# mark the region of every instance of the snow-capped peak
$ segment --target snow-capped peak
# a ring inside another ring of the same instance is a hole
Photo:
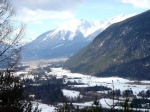
[[[109,19],[110,22],[113,23],[119,22],[124,20],[137,14],[122,14],[117,16],[116,16]]]
[[[77,19],[72,19],[74,20],[70,20],[63,23],[56,29],[59,30],[64,30],[73,32],[79,29],[79,28],[84,29],[82,28],[86,29],[84,25],[86,25],[87,28],[89,23],[89,22],[82,19],[83,20]]]
[[[87,37],[91,32],[89,32],[89,29],[92,29],[90,28],[94,25],[89,22],[85,20],[81,19],[82,20],[78,19],[72,19],[74,20],[70,20],[63,23],[57,28],[56,27],[55,31],[51,34],[47,36],[52,36],[58,33],[58,32],[62,34],[62,38],[63,36],[64,35],[69,31],[71,34],[69,38],[67,39],[72,40],[77,31],[79,31],[85,36],[83,37]]]
[[[121,14],[123,15],[116,16],[111,18],[107,20],[102,20],[92,21],[88,21],[81,19],[75,19],[67,21],[66,21],[56,28],[52,33],[48,34],[46,38],[42,41],[45,41],[47,37],[48,38],[54,38],[55,36],[55,35],[59,34],[60,39],[63,40],[73,40],[77,32],[83,33],[82,34],[84,37],[85,38],[89,36],[91,34],[98,30],[104,31],[103,30],[105,29],[110,25],[114,23],[119,22],[125,19],[135,15],[136,14]],[[66,36],[68,33],[69,31],[69,34],[66,38]]]

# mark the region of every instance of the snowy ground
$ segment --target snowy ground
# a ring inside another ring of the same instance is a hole
[[[113,103],[113,100],[111,99],[106,98],[105,100],[104,98],[99,100],[99,104],[103,105],[101,106],[105,108],[111,108],[108,106],[114,104]],[[88,106],[92,106],[93,104],[92,100],[91,102],[79,103],[73,103],[73,105],[78,106],[81,108],[83,107],[83,108]],[[115,100],[114,99],[114,103],[117,103],[119,101]],[[108,105],[108,104],[109,104],[110,105]]]
[[[133,82],[135,81],[131,80],[133,81],[127,79],[116,77],[106,77],[108,78],[97,77],[86,75],[81,74],[77,73],[72,73],[68,70],[67,70],[60,68],[51,68],[52,70],[53,71],[48,74],[54,75],[58,78],[63,78],[61,77],[66,76],[70,79],[66,79],[66,81],[68,81],[75,82],[73,81],[80,83],[84,83],[84,85],[74,85],[75,88],[75,86],[78,87],[87,87],[99,85],[108,87],[112,88],[114,84],[114,89],[120,89],[121,91],[128,90],[132,89],[134,94],[136,95],[137,94],[141,91],[143,90],[145,91],[149,89],[150,87],[150,81],[141,81],[142,84],[134,84]],[[131,84],[129,83],[133,83]]]
[[[111,99],[105,98],[107,99],[102,98],[104,99],[100,99],[99,102],[103,108],[110,108],[111,105],[113,105],[113,100]],[[80,110],[81,109],[85,107],[92,106],[93,104],[93,102],[87,102],[83,103],[73,103],[74,106],[79,106]],[[137,108],[133,108],[133,110],[140,110],[144,112],[148,110],[148,112],[149,112],[149,109],[143,109]],[[123,108],[119,106],[115,106],[116,109],[121,109]],[[119,101],[118,100],[114,100],[114,103],[118,103]],[[108,106],[108,104],[109,104],[109,105]]]
[[[30,79],[34,80],[34,76],[30,74],[27,73],[29,72],[21,71],[17,71],[19,72],[15,72],[13,75],[17,77],[20,76],[20,79]],[[21,77],[21,75],[22,75],[22,76]]]
[[[114,89],[120,89],[122,91],[129,89],[133,89],[132,90],[135,95],[139,93],[139,92],[143,90],[145,91],[149,89],[150,89],[150,81],[141,81],[142,84],[135,84],[133,80],[123,79],[125,78],[113,77],[106,77],[108,78],[101,77],[97,77],[86,75],[81,74],[77,73],[72,73],[68,70],[65,70],[61,68],[51,68],[52,72],[48,73],[48,75],[54,75],[58,78],[66,77],[68,78],[65,78],[66,82],[68,81],[80,83],[83,83],[83,85],[72,85],[75,87],[90,87],[98,85],[104,86],[112,88],[114,84]],[[80,93],[79,91],[74,91],[63,89],[62,90],[64,95],[68,97],[69,98],[73,97],[77,97]],[[40,108],[42,108],[42,112],[55,112],[55,107],[46,105],[47,104],[41,104],[40,102],[39,107]],[[110,99],[104,99],[104,98],[99,100],[102,106],[102,107],[109,108],[109,107],[106,103],[106,102],[111,105],[112,104],[112,100]],[[92,100],[91,102],[79,103],[73,103],[73,105],[77,106],[79,105],[82,109],[82,107],[91,106],[93,104]],[[117,102],[116,99],[115,102]],[[120,108],[119,106],[118,108]]]
[[[69,90],[63,89],[62,88],[63,95],[69,98],[77,98],[79,96],[80,92],[76,91]]]
[[[40,112],[55,112],[55,107],[51,105],[52,106],[45,104],[40,103],[36,102],[33,102],[33,109],[37,104],[38,103],[39,107],[38,105],[38,109],[39,109],[43,110]]]

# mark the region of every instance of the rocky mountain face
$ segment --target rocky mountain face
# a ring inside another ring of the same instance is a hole
[[[87,74],[91,75],[102,76],[116,76],[132,78],[141,79],[150,79],[150,10],[145,12],[127,19],[121,22],[120,22],[113,24],[107,28],[94,39],[91,43],[69,59],[65,64],[65,68],[69,69],[73,72],[78,72]]]
[[[31,60],[48,59],[52,58],[69,57],[76,53],[82,48],[89,44],[96,36],[111,24],[117,21],[120,21],[133,15],[119,15],[119,16],[111,18],[112,19],[101,21],[94,21],[90,22],[85,20],[81,20],[77,19],[68,21],[63,23],[55,29],[44,33],[42,34],[33,41],[24,46],[22,51],[22,55],[23,61]]]

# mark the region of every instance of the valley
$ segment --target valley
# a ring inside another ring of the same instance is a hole
[[[135,100],[139,100],[146,99],[148,100],[144,103],[138,104],[139,106],[135,108],[141,110],[149,110],[149,104],[150,90],[149,92],[150,86],[150,81],[146,80],[139,80],[127,79],[116,76],[110,77],[97,77],[84,74],[76,73],[72,73],[68,70],[62,68],[63,63],[67,60],[65,59],[55,59],[53,60],[47,60],[49,61],[44,60],[36,61],[35,63],[31,62],[26,63],[28,62],[22,64],[22,68],[24,68],[24,66],[29,66],[25,69],[23,69],[15,73],[15,75],[20,77],[21,79],[25,79],[26,81],[26,86],[31,88],[26,90],[29,92],[27,94],[31,100],[32,100],[36,103],[39,103],[39,107],[42,108],[43,112],[54,112],[61,107],[67,102],[70,106],[71,103],[72,107],[69,108],[77,112],[76,108],[77,109],[91,108],[95,99],[96,97],[96,99],[102,107],[107,109],[112,108],[108,105],[112,105],[113,101],[116,105],[114,109],[119,109],[123,108],[120,104],[120,102],[125,102],[126,98],[130,98],[129,103],[135,103]],[[49,87],[49,90],[53,89],[53,91],[50,95],[50,96],[54,96],[55,94],[55,99],[52,99],[54,100],[48,98],[48,100],[53,102],[47,102],[47,100],[45,100],[46,96],[42,96],[46,94],[46,90],[44,94],[43,93],[42,86],[45,88]],[[56,93],[54,92],[56,88],[60,88],[61,92],[60,93]],[[36,93],[36,92],[38,90],[38,86],[41,92]],[[32,86],[36,91],[31,90]],[[132,107],[134,111],[135,107]],[[37,96],[42,95],[39,97]]]
[[[65,22],[55,29],[42,34],[33,41],[25,45],[22,54],[23,58],[23,62],[18,66],[19,70],[13,74],[18,77],[22,80],[25,80],[24,87],[25,91],[24,93],[27,99],[40,104],[39,107],[51,109],[51,112],[56,111],[89,112],[109,111],[114,112],[124,111],[126,112],[130,111],[137,112],[150,111],[150,50],[149,31],[150,21],[149,23],[150,15],[150,10],[123,20],[127,17],[122,15],[121,19],[117,20],[118,17],[109,20],[96,22],[97,21],[90,22],[83,20],[73,20]],[[112,24],[115,19],[116,23]],[[43,111],[41,112],[47,112],[47,110]]]
[[[0,112],[150,112],[150,9],[150,0],[68,0],[0,0]]]

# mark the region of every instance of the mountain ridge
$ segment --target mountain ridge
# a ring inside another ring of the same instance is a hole
[[[147,69],[150,69],[150,64],[146,63],[150,63],[150,59],[146,57],[150,56],[150,40],[149,36],[150,36],[149,30],[150,22],[150,11],[147,11],[143,13],[132,17],[125,20],[124,21],[113,24],[107,28],[101,33],[86,47],[81,50],[67,61],[64,66],[69,69],[73,72],[78,72],[92,75],[101,76],[112,76],[116,75],[126,77],[138,78],[143,75],[145,79],[150,79],[150,76],[145,74],[150,74],[150,71]],[[138,60],[144,60],[144,58],[148,59],[147,60],[139,65],[137,64]],[[143,72],[141,73],[140,71],[140,76],[135,76],[139,68]],[[133,70],[129,69],[129,72],[127,69],[129,65]],[[149,66],[144,66],[147,65]]]
[[[44,33],[39,36],[33,41],[24,46],[23,53],[22,51],[22,56],[23,60],[32,60],[45,59],[56,58],[65,57],[69,57],[76,53],[77,52],[82,48],[89,44],[94,38],[97,35],[116,20],[118,21],[131,16],[132,15],[121,15],[121,18],[119,15],[118,17],[103,21],[95,21],[91,22],[81,19],[83,20],[76,19],[68,21],[63,23],[55,29],[53,30],[48,31]]]

